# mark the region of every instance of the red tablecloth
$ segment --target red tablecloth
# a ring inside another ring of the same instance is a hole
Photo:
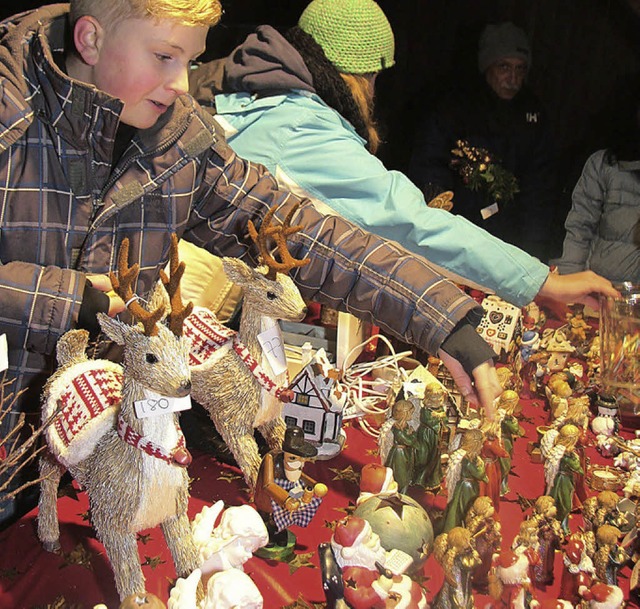
[[[0,535],[0,608],[25,609],[34,607],[87,609],[102,601],[111,609],[116,609],[119,604],[109,563],[87,520],[87,496],[69,486],[63,488],[59,503],[63,556],[53,555],[43,551],[35,535],[36,511],[30,513]],[[331,537],[331,525],[353,507],[358,494],[358,476],[362,465],[377,460],[374,440],[363,432],[356,423],[347,427],[347,444],[342,454],[332,460],[308,464],[305,469],[311,476],[327,484],[330,490],[310,526],[305,529],[293,528],[297,537],[296,558],[291,564],[279,563],[253,557],[244,568],[254,580],[263,595],[266,609],[322,606],[324,599],[316,554],[317,544]],[[524,500],[534,500],[544,492],[543,466],[532,462],[526,449],[528,441],[536,438],[535,427],[548,422],[543,399],[526,399],[524,404],[522,424],[529,436],[516,441],[510,482],[511,492],[502,499],[500,514],[504,533],[503,547],[510,545],[521,521],[529,513],[523,511]],[[249,497],[238,469],[220,464],[210,455],[196,452],[189,472],[193,479],[189,514],[191,518],[204,506],[222,498],[227,506],[248,503]],[[148,589],[166,602],[176,573],[159,528],[140,534],[139,550]],[[443,578],[441,569],[432,555],[423,567],[423,583],[431,600],[439,589]],[[443,508],[446,502],[445,495],[433,496],[415,488],[408,493],[429,509]],[[562,566],[561,554],[556,552],[555,584],[537,593],[539,598],[556,598]],[[619,585],[628,592],[629,566],[621,571]],[[491,600],[488,596],[475,595],[475,607],[489,607]],[[611,463],[589,447],[588,454],[593,462]],[[570,528],[575,531],[581,523],[580,514],[571,516]]]

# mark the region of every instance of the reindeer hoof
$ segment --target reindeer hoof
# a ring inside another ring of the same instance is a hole
[[[42,543],[44,550],[56,554],[61,554],[61,546],[59,540],[53,541],[46,541]]]

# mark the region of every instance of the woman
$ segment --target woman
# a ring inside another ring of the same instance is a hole
[[[617,112],[620,125],[615,128],[611,138],[613,142],[608,148],[599,150],[588,158],[572,194],[572,205],[565,222],[566,233],[562,258],[557,262],[560,273],[570,273],[590,269],[615,282],[630,281],[636,283],[640,282],[640,82],[636,82],[630,89],[629,99],[633,102]]]
[[[203,64],[192,76],[191,91],[202,104],[215,106],[215,118],[225,131],[230,145],[240,156],[266,165],[282,185],[324,204],[361,227],[395,241],[446,270],[449,275],[465,283],[482,287],[521,307],[529,302],[538,294],[565,301],[587,301],[595,308],[598,303],[587,295],[591,292],[611,292],[611,284],[589,272],[563,277],[549,273],[548,267],[519,249],[498,240],[466,220],[439,209],[428,208],[420,190],[402,173],[387,170],[374,155],[380,140],[373,117],[373,96],[376,74],[394,64],[394,39],[391,27],[380,7],[372,0],[313,0],[305,9],[297,25],[283,36],[270,26],[261,26],[222,63]]]

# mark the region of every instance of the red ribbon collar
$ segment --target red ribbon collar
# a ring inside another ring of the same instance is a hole
[[[125,442],[143,451],[151,456],[162,460],[169,464],[174,464],[184,468],[191,464],[192,459],[191,455],[185,446],[185,441],[179,425],[175,424],[178,434],[178,441],[174,449],[170,452],[166,451],[163,447],[146,438],[137,432],[119,415],[118,420],[117,431],[120,438]]]

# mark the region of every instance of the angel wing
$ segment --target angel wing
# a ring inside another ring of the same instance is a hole
[[[199,550],[207,545],[211,538],[216,520],[224,508],[224,504],[223,500],[219,500],[211,506],[206,505],[202,508],[201,512],[196,515],[191,524],[193,539],[196,546]]]
[[[458,449],[450,455],[446,475],[446,484],[448,496],[447,499],[447,503],[449,503],[453,496],[455,488],[460,477],[462,462],[467,452],[463,449]]]
[[[176,582],[175,586],[172,588],[168,602],[167,609],[198,609],[197,596],[197,588],[201,578],[201,574],[200,569],[196,569],[186,578],[179,578]]]
[[[395,420],[392,418],[388,418],[381,426],[378,441],[378,452],[380,456],[382,464],[386,463],[387,457],[393,445],[394,441],[392,430]]]
[[[549,454],[551,450],[554,446],[559,433],[558,429],[550,429],[545,432],[541,439],[540,444],[541,455],[545,460]]]
[[[546,486],[546,495],[550,494],[551,489],[558,473],[560,462],[566,450],[566,447],[562,445],[558,445],[553,447],[545,460],[544,467],[544,471]]]

